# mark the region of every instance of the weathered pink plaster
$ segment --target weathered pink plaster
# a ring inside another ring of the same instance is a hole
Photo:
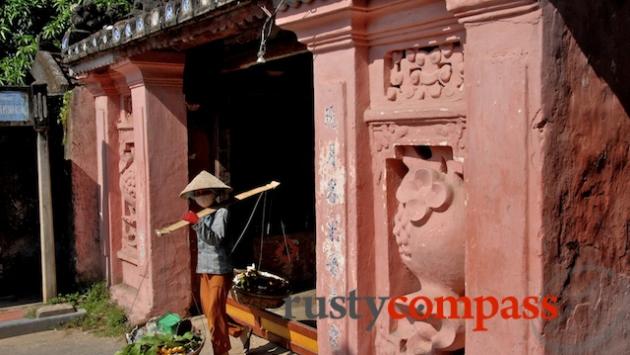
[[[186,229],[158,238],[155,230],[178,219],[187,207],[186,202],[178,197],[182,186],[186,185],[188,177],[187,160],[187,137],[185,107],[181,85],[183,66],[183,57],[171,54],[153,53],[145,57],[128,59],[111,67],[107,73],[90,76],[85,80],[94,84],[97,115],[97,139],[99,143],[99,179],[102,189],[101,213],[103,217],[101,229],[109,239],[109,266],[113,298],[130,311],[130,317],[133,322],[141,322],[151,316],[168,311],[185,314],[191,302],[190,256]]]
[[[278,15],[277,25],[295,32],[313,53],[315,109],[317,295],[331,297],[357,291],[358,296],[399,296],[403,295],[524,297],[541,295],[543,284],[543,266],[543,239],[552,247],[557,237],[543,230],[544,200],[552,197],[543,194],[543,166],[556,159],[565,166],[572,166],[571,152],[553,154],[543,149],[556,139],[545,127],[542,92],[554,93],[554,82],[543,83],[544,59],[553,63],[553,53],[543,54],[543,40],[547,34],[539,2],[531,0],[449,0],[343,1],[298,1]],[[101,190],[101,238],[106,241],[114,298],[131,309],[134,321],[167,310],[181,311],[190,301],[187,238],[177,234],[157,239],[152,230],[178,218],[187,206],[175,197],[187,180],[186,127],[183,97],[180,90],[181,60],[155,52],[112,65],[106,72],[87,77],[96,98],[98,179]],[[369,317],[319,320],[317,331],[320,354],[430,354],[464,347],[467,354],[540,354],[546,351],[542,320],[487,319],[488,332],[473,332],[473,322],[449,321],[441,323],[399,322],[382,313],[374,329],[368,331]],[[575,310],[568,327],[582,327],[585,306]],[[570,40],[567,45],[578,69],[587,65]],[[564,131],[562,122],[560,136],[586,135],[581,129]],[[611,144],[611,155],[623,157],[622,144]],[[586,116],[574,99],[568,111]],[[600,110],[608,115],[622,110],[610,99],[610,111]],[[575,97],[594,97],[581,86]],[[369,314],[366,303],[359,303],[359,314]],[[552,325],[547,328],[558,334],[564,325]],[[587,72],[584,80],[598,80],[595,73]],[[585,85],[571,78],[571,88]],[[574,251],[558,250],[569,259]],[[546,108],[561,119],[562,112]],[[590,161],[578,160],[586,170]],[[582,217],[578,208],[570,218]],[[560,230],[560,221],[550,226]]]
[[[70,113],[67,129],[67,143],[66,155],[72,163],[72,192],[74,236],[76,257],[75,266],[78,280],[84,282],[96,281],[105,278],[105,263],[103,249],[99,232],[98,198],[99,194],[97,179],[98,171],[96,161],[96,128],[94,102],[93,97],[85,87],[78,87],[73,90]]]
[[[316,185],[317,245],[317,296],[347,295],[354,289],[358,295],[373,295],[374,279],[368,275],[374,275],[374,264],[366,261],[371,259],[373,229],[370,157],[367,126],[363,123],[362,114],[368,105],[367,58],[367,48],[354,46],[357,41],[364,31],[352,21],[362,21],[364,15],[348,7],[350,2],[323,3],[311,17],[304,17],[304,13],[290,12],[278,19],[278,24],[296,32],[300,41],[304,42],[314,52],[315,124]],[[365,331],[369,321],[366,316],[356,321],[346,318],[337,320],[327,319],[319,321],[317,326],[319,352],[323,354],[344,353],[369,353],[373,340],[373,334]],[[358,311],[367,315],[368,309],[360,307]],[[327,38],[322,43],[318,38]]]
[[[539,117],[541,81],[540,76],[542,34],[539,9],[530,1],[436,1],[366,2],[356,1],[314,2],[279,14],[278,25],[295,32],[314,54],[316,147],[319,157],[317,190],[318,244],[318,294],[324,296],[357,288],[360,294],[387,296],[414,295],[514,295],[518,297],[540,294],[540,201],[541,135],[530,128]],[[321,353],[426,353],[463,347],[464,331],[463,321],[444,324],[442,330],[415,330],[382,314],[375,333],[366,331],[361,321],[320,320],[318,327]],[[493,332],[473,335],[469,324],[465,332],[467,353],[523,353],[541,351],[528,322],[503,321],[499,318],[492,321]],[[434,157],[427,160],[414,154],[422,146],[432,150]],[[416,212],[409,212],[409,205],[421,195],[425,206],[415,206]],[[330,186],[342,187],[334,204],[328,199],[332,193]],[[410,225],[402,215],[418,219]],[[436,195],[422,193],[426,187]],[[373,210],[364,208],[371,202]]]
[[[542,176],[542,149],[544,141],[544,131],[535,129],[542,118],[541,112],[542,80],[542,31],[541,10],[515,1],[516,7],[502,11],[502,21],[487,21],[496,18],[497,14],[490,12],[490,18],[484,19],[480,13],[471,19],[463,18],[466,28],[466,55],[465,68],[467,77],[467,136],[468,158],[464,163],[467,192],[467,216],[466,293],[471,297],[486,295],[523,297],[541,294]],[[539,320],[519,322],[496,317],[488,321],[489,332],[472,332],[473,322],[467,323],[466,342],[467,351],[505,352],[507,348],[512,353],[538,353],[542,351],[541,335],[536,333]]]

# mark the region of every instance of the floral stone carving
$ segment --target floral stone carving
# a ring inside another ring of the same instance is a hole
[[[458,297],[463,295],[465,284],[464,263],[465,259],[464,194],[461,163],[449,159],[449,148],[433,147],[431,159],[407,156],[403,158],[403,163],[409,168],[396,193],[396,198],[399,202],[393,230],[402,260],[409,269],[420,281],[421,289],[407,296],[408,301],[421,295],[433,300],[439,297]],[[404,319],[397,321],[395,331],[386,336],[391,344],[396,344],[394,353],[429,354],[441,350],[453,350],[463,347],[464,323],[462,319],[437,319],[434,308],[431,315],[423,321]]]
[[[387,100],[394,101],[417,100],[427,101],[456,100],[462,98],[463,94],[464,71],[463,52],[460,44],[445,44],[438,47],[421,49],[413,48],[392,52],[389,74],[389,85],[386,91]]]
[[[397,141],[406,136],[409,130],[408,126],[399,126],[395,124],[384,124],[386,125],[375,126],[373,130],[374,134],[375,149],[379,152],[389,150]]]
[[[124,113],[117,125],[119,140],[119,183],[122,200],[122,229],[123,233],[122,240],[122,246],[123,250],[132,251],[134,257],[137,250],[136,231],[136,183],[135,156],[132,115],[129,111]]]

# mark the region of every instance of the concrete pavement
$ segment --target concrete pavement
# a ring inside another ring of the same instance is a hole
[[[112,355],[125,344],[124,338],[116,338],[100,337],[75,329],[65,329],[63,330],[54,330],[28,334],[4,339],[0,339],[0,354],[25,355],[44,355],[49,354],[80,355]]]
[[[79,355],[112,355],[126,343],[123,338],[100,337],[77,329],[64,329],[47,331],[12,337],[0,340],[0,354],[25,355],[44,355],[48,354]],[[256,336],[252,336],[249,355],[275,354],[284,355],[292,353]],[[239,339],[231,338],[232,347],[230,355],[243,354],[243,348]],[[194,322],[206,335],[207,340],[207,326],[202,325],[205,318],[195,317]],[[208,341],[202,350],[201,355],[213,355],[212,346]]]
[[[262,354],[287,355],[291,354],[293,353],[281,347],[269,342],[265,339],[252,335],[250,342],[250,350],[247,355],[264,355]],[[206,318],[201,316],[197,316],[192,319],[194,326],[202,331],[206,339],[208,339],[208,329],[207,327]],[[230,337],[232,348],[229,355],[244,354],[242,342],[236,338]],[[206,344],[202,350],[201,355],[213,355],[212,347],[209,340],[206,340]]]

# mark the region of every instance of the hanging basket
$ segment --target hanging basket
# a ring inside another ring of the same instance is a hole
[[[234,278],[233,295],[236,301],[242,304],[262,309],[281,307],[284,303],[284,299],[290,294],[289,289],[289,282],[285,279],[281,277],[267,272],[257,271],[249,266],[247,270],[235,269],[234,271],[236,275]]]
[[[252,294],[235,288],[234,293],[234,297],[236,301],[242,304],[261,309],[274,308],[280,308],[284,303],[284,299],[289,295],[277,296],[269,296],[257,294]]]

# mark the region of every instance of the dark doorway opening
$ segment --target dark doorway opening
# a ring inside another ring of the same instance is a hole
[[[243,268],[253,263],[260,264],[260,269],[290,279],[293,292],[310,292],[314,295],[316,275],[315,256],[315,204],[313,90],[313,58],[311,53],[304,51],[286,54],[262,64],[238,66],[230,59],[247,57],[247,52],[255,60],[255,47],[251,44],[241,47],[229,45],[217,42],[188,52],[184,86],[188,108],[189,152],[189,174],[192,178],[202,169],[208,170],[230,185],[236,193],[279,180],[281,185],[262,199],[249,227],[234,252],[233,260],[235,268]],[[234,243],[249,219],[257,199],[256,197],[230,207],[229,235]],[[295,48],[296,38],[292,35],[284,38]],[[193,273],[196,263],[196,250],[192,251]],[[193,276],[193,293],[197,295],[196,276]],[[196,237],[191,232],[191,245],[195,245]]]
[[[41,300],[41,277],[37,177],[36,134],[32,127],[0,127],[0,266],[0,307],[6,307],[20,304],[37,302]]]
[[[0,130],[0,308],[26,305],[42,301],[42,283],[40,229],[36,133],[32,126],[16,127],[2,126]],[[47,132],[49,143],[49,150],[53,220],[55,243],[55,256],[57,293],[66,293],[76,287],[74,262],[75,258],[74,245],[70,164],[64,157],[63,128],[57,124],[51,124]],[[48,111],[51,117],[57,117],[61,100],[60,96],[48,96]]]

